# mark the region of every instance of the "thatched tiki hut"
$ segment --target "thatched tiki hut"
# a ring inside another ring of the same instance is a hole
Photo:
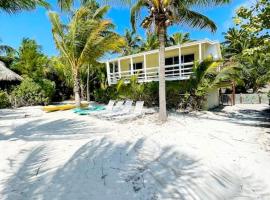
[[[8,68],[6,66],[4,62],[0,61],[0,89],[7,89],[11,84],[15,84],[21,81],[22,79],[23,78]]]

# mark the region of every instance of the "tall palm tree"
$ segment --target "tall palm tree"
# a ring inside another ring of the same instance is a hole
[[[141,47],[141,51],[147,51],[151,50],[158,49],[159,45],[159,43],[157,35],[153,33],[149,32],[147,32],[147,35],[146,40],[143,41],[143,43]]]
[[[24,10],[30,10],[34,9],[38,6],[50,7],[49,6],[49,4],[44,0],[0,0],[0,12],[1,10],[8,13],[13,13]]]
[[[136,21],[141,12],[146,8],[148,10],[148,14],[143,20],[141,24],[143,28],[149,29],[154,27],[159,39],[159,49],[160,53],[159,60],[160,65],[159,68],[159,117],[161,121],[167,121],[166,106],[165,81],[165,40],[168,27],[174,24],[186,24],[192,27],[205,28],[215,31],[217,28],[214,22],[207,17],[197,12],[192,10],[192,7],[205,6],[213,6],[222,4],[230,2],[230,0],[165,0],[138,0],[133,6],[131,10],[131,22],[134,30],[136,26]]]
[[[60,22],[60,18],[58,14],[53,12],[49,13],[50,20],[52,24],[52,32],[55,43],[62,56],[70,66],[72,70],[72,74],[74,86],[74,94],[75,98],[76,106],[80,106],[80,69],[84,66],[88,64],[94,64],[106,53],[110,51],[116,51],[120,52],[123,45],[124,47],[124,40],[117,34],[112,31],[113,25],[111,21],[103,19],[104,13],[105,15],[109,8],[108,6],[101,7],[97,9],[94,13],[90,6],[85,5],[81,7],[75,11],[71,20],[67,25]]]
[[[189,33],[185,33],[177,32],[179,33],[174,33],[169,39],[169,44],[172,45],[178,45],[191,41]]]
[[[123,55],[130,55],[136,53],[141,49],[139,49],[140,45],[139,44],[141,43],[142,39],[141,37],[135,34],[136,33],[127,29],[125,31],[124,38],[126,41],[126,45],[123,50]]]

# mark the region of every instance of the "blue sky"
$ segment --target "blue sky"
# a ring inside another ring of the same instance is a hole
[[[43,8],[39,8],[33,11],[26,11],[12,15],[0,12],[0,38],[3,44],[7,44],[17,49],[21,42],[22,38],[27,37],[36,40],[42,47],[44,53],[50,56],[57,55],[57,51],[55,48],[51,32],[51,26],[48,17],[47,13],[48,11]],[[249,0],[232,0],[231,4],[218,7],[211,8],[198,10],[216,22],[218,28],[217,32],[213,34],[206,30],[192,29],[186,26],[184,27],[171,27],[168,32],[171,33],[179,31],[190,32],[192,39],[200,39],[209,38],[209,39],[222,41],[223,37],[222,32],[225,32],[232,24],[232,17],[235,9],[242,5],[246,4]],[[130,28],[129,16],[129,8],[117,7],[113,7],[109,12],[107,17],[111,19],[116,25],[116,31],[121,34],[123,34],[126,28]],[[57,10],[56,0],[51,0],[49,1],[52,5],[54,10]],[[145,31],[139,28],[138,31],[142,36],[145,36]]]

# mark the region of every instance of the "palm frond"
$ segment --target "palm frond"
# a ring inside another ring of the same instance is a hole
[[[44,0],[0,0],[0,10],[2,10],[8,13],[13,13],[24,10],[32,10],[36,8],[38,6],[42,6],[46,8],[50,8],[50,4],[48,3]]]
[[[74,60],[73,62],[71,58],[70,60],[69,52],[67,47],[64,41],[65,34],[64,33],[63,27],[60,21],[60,18],[58,14],[54,12],[50,12],[49,15],[50,20],[52,25],[52,32],[55,43],[57,48],[60,50],[61,54],[63,54],[72,66],[74,65]]]
[[[221,5],[225,4],[230,3],[230,0],[190,0],[183,2],[186,4],[184,5],[191,6],[202,6],[206,7],[213,6]],[[177,0],[179,1],[181,0]]]
[[[58,4],[60,8],[60,9],[65,11],[70,10],[70,9],[73,5],[74,4],[74,0],[58,0]]]
[[[180,15],[175,15],[174,22],[180,24],[186,24],[193,27],[194,28],[198,28],[202,29],[207,28],[211,30],[213,32],[215,32],[217,28],[214,22],[207,17],[195,11],[192,11],[184,7],[182,7],[178,10],[179,14]]]
[[[6,54],[14,52],[15,52],[17,51],[13,48],[7,45],[0,45],[0,55],[2,53],[6,53]]]
[[[95,12],[93,16],[93,19],[100,19],[107,13],[110,8],[110,6],[104,6],[99,8],[95,11]]]
[[[137,18],[139,15],[143,7],[149,6],[148,5],[145,0],[139,0],[132,6],[131,11],[131,16],[130,20],[132,27],[133,31],[136,31],[136,22]]]

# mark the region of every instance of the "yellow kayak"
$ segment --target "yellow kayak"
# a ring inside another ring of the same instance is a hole
[[[43,109],[45,112],[49,112],[60,111],[68,110],[76,108],[75,104],[67,104],[63,105],[54,105],[44,106]],[[82,104],[81,103],[81,107],[86,107],[90,104],[84,104],[86,103]]]

